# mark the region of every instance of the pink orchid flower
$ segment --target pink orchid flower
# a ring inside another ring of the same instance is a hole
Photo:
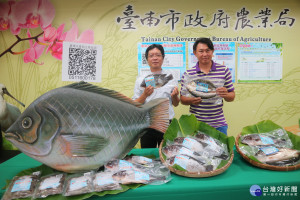
[[[12,33],[14,33],[18,31],[20,31],[20,27],[18,27],[18,24],[13,22],[16,22],[11,14],[11,12],[14,6],[15,2],[16,1],[11,0],[7,2],[0,2],[0,31],[7,30],[7,29],[11,29]]]
[[[44,63],[37,63],[36,60],[37,59],[41,56],[45,48],[45,46],[43,45],[41,45],[36,42],[35,41],[34,45],[32,40],[29,40],[30,48],[26,50],[26,52],[23,59],[25,63],[32,62],[36,64],[42,65]],[[32,37],[28,29],[27,33],[28,37]]]
[[[76,23],[72,20],[72,26],[70,30],[67,33],[64,41],[72,42],[83,43],[93,44],[94,42],[94,31],[89,29],[81,33],[80,37],[78,39],[78,27]]]
[[[84,43],[93,44],[94,42],[94,34],[93,30],[87,30],[83,32],[82,33],[78,39],[78,27],[76,23],[72,20],[72,26],[70,30],[64,33],[63,31],[64,29],[64,24],[60,25],[60,26],[57,30],[57,37],[49,46],[46,52],[48,52],[50,51],[52,56],[59,60],[62,60],[63,45],[63,41],[71,42]]]
[[[57,37],[57,32],[56,28],[50,26],[44,30],[43,39],[44,42],[46,42],[50,43],[54,41]]]
[[[15,35],[19,34],[20,30],[20,28],[35,28],[40,26],[44,30],[49,26],[50,26],[55,16],[55,10],[53,6],[49,0],[22,0],[17,2],[16,2],[14,6],[12,8],[12,14],[11,12],[12,18],[11,16],[13,25],[14,23],[14,28],[11,32]],[[17,24],[19,28],[16,28],[16,24]]]
[[[44,36],[44,40],[47,39],[51,42],[50,43],[49,46],[46,51],[47,54],[50,50],[52,56],[57,59],[60,60],[62,60],[62,50],[63,52],[62,46],[63,48],[62,44],[65,39],[67,33],[63,33],[64,28],[65,24],[61,24],[57,30],[55,30],[55,37],[56,38],[52,37],[51,41],[49,40],[49,36],[46,38],[47,35],[54,35],[54,29],[56,28],[49,30],[53,33],[48,32],[48,29],[45,30]]]

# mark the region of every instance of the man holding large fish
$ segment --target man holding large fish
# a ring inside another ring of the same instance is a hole
[[[134,93],[133,99],[137,102],[144,104],[154,99],[161,98],[169,98],[169,119],[171,120],[175,115],[174,110],[172,106],[178,106],[180,100],[178,96],[179,92],[178,93],[177,82],[174,78],[172,74],[168,73],[162,69],[162,65],[165,57],[164,50],[163,46],[158,44],[152,44],[146,49],[145,56],[148,63],[150,67],[150,72],[146,74],[140,75],[137,79],[135,84]],[[163,138],[163,133],[152,130],[149,129],[145,135],[141,139],[141,148],[155,148],[159,145]]]
[[[184,73],[181,80],[181,94],[180,99],[182,104],[190,106],[190,112],[196,116],[198,120],[206,123],[227,135],[228,126],[223,113],[223,99],[228,102],[234,101],[235,95],[234,88],[232,82],[232,77],[229,69],[225,66],[214,62],[212,59],[214,48],[212,41],[208,38],[198,38],[193,45],[193,54],[197,57],[198,61],[196,65]]]

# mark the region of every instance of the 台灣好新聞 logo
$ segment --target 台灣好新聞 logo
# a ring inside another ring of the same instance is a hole
[[[259,185],[252,185],[250,188],[250,194],[253,196],[261,196],[262,195],[262,191]]]

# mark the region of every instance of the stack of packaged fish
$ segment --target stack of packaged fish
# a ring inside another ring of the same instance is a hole
[[[293,145],[288,135],[284,129],[276,129],[276,130],[264,133],[243,135],[240,139],[241,143],[246,144],[245,146],[241,146],[240,148],[243,153],[248,156],[254,156],[259,162],[267,164],[277,166],[291,166],[300,163],[299,158],[300,160],[300,151],[293,149]]]
[[[166,164],[171,167],[179,166],[179,169],[194,173],[205,172],[216,170],[222,160],[227,160],[230,158],[228,150],[227,145],[212,137],[199,131],[196,135],[192,136],[182,137],[178,137],[173,140],[175,141],[167,141],[166,146],[162,148],[162,152],[166,157]]]
[[[112,160],[107,163],[104,170],[98,172],[94,171],[90,171],[83,173],[68,174],[66,173],[55,173],[40,177],[41,172],[39,171],[30,175],[14,177],[2,199],[3,200],[26,198],[32,197],[32,199],[41,198],[45,198],[52,195],[72,196],[94,192],[98,192],[112,190],[123,190],[122,184],[136,184],[134,183],[143,184],[163,184],[171,180],[170,172],[161,162],[141,156],[128,156],[123,160]]]

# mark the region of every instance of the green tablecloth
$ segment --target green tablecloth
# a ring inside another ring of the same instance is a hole
[[[185,199],[189,200],[212,199],[217,200],[232,199],[270,199],[274,200],[279,199],[300,199],[300,170],[287,172],[273,171],[257,168],[249,164],[236,152],[232,165],[223,173],[214,177],[202,178],[188,178],[172,174],[172,180],[166,184],[160,185],[147,185],[115,195],[107,195],[103,197],[94,196],[89,199],[118,200],[160,200],[180,200]],[[6,183],[6,180],[11,179],[18,173],[23,170],[41,165],[42,164],[22,153],[0,165],[0,188],[4,187]],[[158,157],[158,149],[133,149],[131,153],[139,155],[154,155]],[[263,191],[263,195],[259,197],[255,197],[250,194],[250,187],[253,185],[259,185]],[[1,189],[1,196],[4,194],[5,190]]]

